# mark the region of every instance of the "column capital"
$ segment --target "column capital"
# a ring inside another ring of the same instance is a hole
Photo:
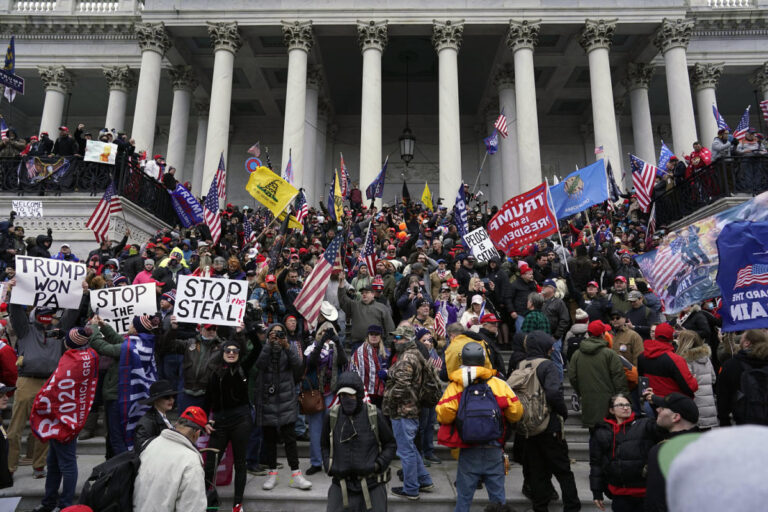
[[[695,63],[693,67],[689,70],[690,77],[692,85],[695,91],[708,88],[716,88],[725,63],[715,63],[709,64]]]
[[[321,97],[318,101],[318,108],[317,113],[318,119],[322,119],[327,122],[331,117],[332,113],[332,106],[329,100],[325,97]]]
[[[437,52],[448,47],[458,51],[462,43],[464,26],[464,20],[453,21],[449,20],[444,21],[433,20],[433,29],[432,42]]]
[[[125,92],[127,92],[137,85],[134,72],[127,66],[106,66],[102,68],[110,90],[119,90]]]
[[[629,62],[628,64],[625,84],[630,91],[635,89],[642,88],[648,89],[650,84],[651,79],[655,69],[651,64]]]
[[[324,79],[321,66],[315,65],[310,65],[307,69],[307,87],[317,90],[321,89],[324,83]]]
[[[357,21],[358,42],[362,51],[369,49],[377,49],[383,52],[388,42],[388,33],[387,20],[377,22],[373,20],[367,21]]]
[[[506,41],[507,45],[513,52],[524,48],[533,50],[537,43],[540,30],[540,25],[541,19],[537,20],[510,20]]]
[[[74,84],[73,78],[70,72],[65,67],[56,65],[55,66],[39,67],[38,70],[42,81],[45,86],[46,91],[52,90],[66,94],[70,92]]]
[[[494,86],[500,91],[509,88],[514,88],[515,84],[515,80],[514,67],[510,63],[506,63],[500,67],[493,79]]]
[[[494,95],[495,96],[490,97],[482,109],[481,114],[484,122],[488,121],[492,122],[495,121],[499,114],[500,101],[499,97]]]
[[[687,18],[673,19],[664,18],[661,25],[658,29],[654,38],[654,43],[662,54],[673,48],[680,47],[686,49],[690,40],[696,20]]]
[[[309,52],[313,45],[313,38],[312,25],[311,21],[301,22],[297,20],[292,22],[282,21],[283,40],[289,51],[293,49],[300,49]]]
[[[208,32],[214,51],[225,50],[235,54],[243,44],[242,39],[239,33],[237,22],[228,23],[224,22],[212,23],[208,22]]]
[[[627,98],[626,94],[622,94],[622,95],[614,97],[614,114],[617,116],[622,115],[626,104],[626,100]]]
[[[768,62],[766,62],[760,67],[759,67],[749,79],[751,84],[757,87],[759,87],[763,90],[768,89]]]
[[[210,104],[208,100],[199,100],[195,102],[195,109],[198,116],[204,117],[208,117],[210,109]]]
[[[181,90],[194,91],[198,84],[198,81],[193,71],[191,66],[185,65],[178,65],[180,66],[175,66],[169,70],[171,77],[173,86],[173,90]]]
[[[601,48],[610,49],[610,48],[618,19],[613,19],[609,20],[603,19],[599,19],[595,20],[587,19],[579,40],[580,44],[587,54],[596,49]]]
[[[157,23],[137,23],[135,26],[135,34],[138,40],[141,51],[154,51],[162,55],[170,48],[171,44],[170,38],[163,22]]]

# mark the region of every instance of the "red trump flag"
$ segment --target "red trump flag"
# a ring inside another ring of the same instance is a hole
[[[549,193],[549,188],[545,182],[531,190],[508,200],[491,220],[488,225],[488,233],[495,245],[509,255],[515,252],[518,248],[557,233],[558,229],[558,224]]]

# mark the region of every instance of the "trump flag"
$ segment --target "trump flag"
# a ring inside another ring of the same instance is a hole
[[[558,223],[553,210],[549,193],[549,188],[545,182],[531,190],[513,198],[507,201],[489,223],[487,231],[496,246],[508,254],[512,254],[518,248],[558,232]]]

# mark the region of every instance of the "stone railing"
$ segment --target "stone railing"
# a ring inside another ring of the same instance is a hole
[[[10,6],[4,7],[5,2],[0,0],[0,13],[9,8],[11,14],[27,14],[72,15],[86,15],[135,14],[143,10],[144,0],[11,0]]]
[[[48,1],[33,1],[19,0],[14,2],[13,8],[14,12],[27,13],[48,13],[56,10],[57,2],[56,0]]]
[[[690,0],[690,7],[702,7],[716,9],[740,9],[756,7],[757,0]]]

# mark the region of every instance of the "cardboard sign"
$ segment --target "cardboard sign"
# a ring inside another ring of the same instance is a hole
[[[84,161],[88,161],[111,165],[115,165],[115,161],[118,149],[116,144],[103,142],[94,140],[86,140],[86,148],[84,157]]]
[[[10,303],[40,307],[62,308],[75,309],[79,308],[83,293],[82,283],[86,275],[86,268],[85,264],[45,258],[23,256],[17,255],[15,259],[16,277],[16,285],[12,290]]]
[[[13,200],[12,203],[12,210],[16,212],[17,216],[21,218],[34,217],[40,218],[43,217],[43,205],[41,201],[35,201]]]
[[[248,282],[241,280],[236,280],[188,276],[179,276],[174,311],[178,321],[182,322],[231,326],[238,326],[243,318],[246,306]]]
[[[481,227],[465,235],[464,240],[470,246],[473,256],[479,261],[489,261],[493,258],[499,256],[497,251],[486,230]]]
[[[139,285],[121,286],[94,290],[90,291],[91,309],[95,312],[119,334],[126,334],[135,315],[154,315],[157,311],[156,296],[156,286],[152,284],[137,284]]]

